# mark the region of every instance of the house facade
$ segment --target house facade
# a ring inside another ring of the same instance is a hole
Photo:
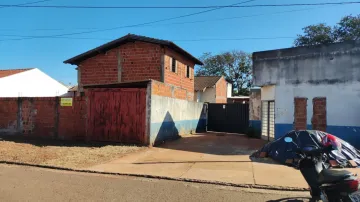
[[[349,41],[347,42],[316,46],[307,47],[303,47],[257,52],[253,54],[253,63],[254,85],[261,87],[261,128],[263,136],[268,137],[278,138],[284,135],[291,130],[312,129],[325,131],[335,135],[355,146],[359,149],[360,145],[359,137],[360,135],[360,113],[357,112],[360,107],[359,97],[360,85],[360,41]]]
[[[219,103],[227,103],[228,94],[229,90],[227,89],[231,88],[225,78],[221,76],[198,76],[196,77],[195,78],[195,94],[194,100],[197,102]]]
[[[0,97],[51,97],[60,96],[68,92],[68,87],[52,78],[43,72],[36,68],[31,68],[29,69],[18,69],[0,70]]]
[[[141,81],[152,79],[187,90],[186,96],[188,100],[194,100],[194,68],[195,64],[202,65],[202,62],[175,44],[169,41],[130,34],[123,37],[74,57],[64,62],[70,64],[77,65],[78,77],[78,89],[80,93],[84,91],[83,87],[87,85],[118,83]]]
[[[194,102],[194,66],[203,64],[189,53],[170,41],[129,34],[65,61],[64,63],[77,65],[78,80],[77,94],[81,99],[84,95],[87,101],[86,106],[88,112],[87,116],[86,137],[98,141],[112,141],[126,143],[132,143],[144,145],[153,145],[160,144],[166,141],[177,138],[184,134],[189,134],[197,132],[203,132],[206,128],[206,109],[203,103]]]

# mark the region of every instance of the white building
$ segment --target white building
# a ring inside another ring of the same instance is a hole
[[[36,68],[30,69],[20,69],[0,70],[0,97],[49,97],[60,96],[68,92],[68,87],[67,87]]]
[[[254,85],[261,86],[261,99],[262,103],[261,115],[262,135],[278,138],[284,135],[289,131],[295,129],[312,129],[323,130],[339,137],[353,145],[360,148],[360,60],[360,41],[349,41],[347,42],[317,46],[307,47],[303,47],[257,52],[253,54],[253,63]]]

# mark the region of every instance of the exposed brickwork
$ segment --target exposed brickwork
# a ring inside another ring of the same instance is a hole
[[[80,63],[80,86],[92,84],[100,84],[115,83],[120,81],[123,82],[137,81],[150,79],[159,80],[161,79],[161,57],[164,53],[164,49],[160,47],[160,45],[136,41],[137,42],[130,42],[110,50],[104,54],[99,54]],[[118,70],[121,70],[120,75]]]
[[[17,125],[18,101],[16,98],[0,98],[0,131],[3,130],[13,131],[16,130]]]
[[[79,136],[85,137],[86,105],[85,99],[80,97],[74,98],[72,107],[61,107],[58,98],[53,97],[51,98],[22,98],[0,99],[0,124],[0,134],[17,133],[32,137],[51,138],[57,138],[70,140],[75,139]]]
[[[164,83],[152,81],[152,94],[166,97],[173,97],[172,92],[172,86],[169,85],[165,85]]]
[[[225,79],[223,78],[225,77],[221,77],[217,83],[216,84],[216,103],[227,103],[227,83]]]
[[[164,67],[165,83],[180,87],[181,88],[185,89],[189,92],[194,92],[194,68],[195,64],[181,55],[167,48],[165,48]],[[175,73],[171,71],[171,58],[175,58],[177,61],[177,70]],[[187,66],[190,66],[190,78],[187,78],[186,75]]]
[[[174,98],[186,100],[187,98],[187,91],[183,89],[177,88],[175,88],[174,91]]]
[[[294,98],[294,129],[297,130],[306,130],[307,126],[307,98],[301,98],[298,97]]]
[[[168,84],[152,80],[152,95],[157,95],[161,96],[174,98],[186,100],[193,101],[194,97],[194,93],[192,92],[190,92],[185,89],[181,88]]]
[[[324,97],[319,97],[317,98],[313,98],[313,108],[312,125],[312,129],[315,130],[326,131],[327,122],[326,107],[326,98]]]
[[[33,104],[33,98],[26,99],[19,98],[21,99],[19,103],[19,110],[21,111],[21,115],[20,126],[22,134],[27,135],[28,135],[32,134],[34,126],[33,119],[33,111],[34,113]]]
[[[59,107],[58,110],[59,115],[58,132],[58,138],[60,139],[71,140],[84,140],[86,135],[86,120],[87,108],[86,101],[84,97],[77,97],[79,98],[74,98],[73,105],[72,107]]]
[[[261,120],[261,92],[260,90],[258,91],[253,91],[250,93],[249,106],[249,111],[250,109],[249,115],[249,119],[252,120]]]
[[[55,124],[55,120],[57,115],[56,108],[56,100],[52,98],[46,99],[38,99],[34,98],[31,108],[30,120],[29,123],[30,127],[33,126],[31,134],[33,136],[41,137],[48,138],[46,137],[54,138],[57,129]]]

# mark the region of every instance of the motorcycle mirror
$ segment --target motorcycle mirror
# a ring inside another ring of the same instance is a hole
[[[285,137],[284,140],[285,142],[289,143],[293,141],[291,137]]]

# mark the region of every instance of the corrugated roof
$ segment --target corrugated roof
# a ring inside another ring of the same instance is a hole
[[[139,41],[156,44],[162,45],[166,46],[175,51],[182,54],[183,55],[191,60],[196,64],[201,65],[203,65],[203,63],[195,57],[193,56],[189,53],[172,42],[167,40],[162,40],[148,37],[131,34],[129,34],[125,36],[105,44],[93,49],[74,57],[64,61],[64,63],[76,65],[83,61],[87,59],[95,56],[99,54],[99,53],[103,53],[109,50],[119,46],[126,43],[134,41]]]
[[[32,68],[29,68],[25,69],[13,69],[1,70],[0,68],[0,78],[2,78],[16,74],[30,70],[34,69]]]
[[[215,85],[217,82],[221,77],[222,76],[196,76],[194,80],[194,85],[195,91],[202,91],[206,88],[215,86]]]

